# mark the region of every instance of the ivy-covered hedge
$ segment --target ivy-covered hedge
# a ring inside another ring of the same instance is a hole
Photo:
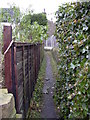
[[[58,111],[59,111],[60,116],[64,118],[64,119],[75,118],[81,119],[82,118],[86,118],[90,115],[89,111],[90,107],[89,105],[90,91],[90,63],[90,55],[89,51],[90,39],[90,33],[89,35],[90,27],[90,2],[78,2],[74,3],[64,4],[64,5],[59,7],[58,11],[56,13],[57,20],[56,25],[56,36],[58,40],[59,44],[59,58],[60,56],[58,68],[59,70],[59,77],[56,83],[56,89],[54,99],[56,102]]]

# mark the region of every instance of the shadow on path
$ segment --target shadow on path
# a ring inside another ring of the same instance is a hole
[[[50,61],[50,57],[48,53],[50,52],[45,52],[46,62],[46,76],[44,77],[46,77],[44,81],[43,94],[43,105],[41,115],[42,118],[57,118],[57,113],[56,115],[55,107],[53,99],[53,95],[54,89],[55,81],[52,71],[52,69]]]

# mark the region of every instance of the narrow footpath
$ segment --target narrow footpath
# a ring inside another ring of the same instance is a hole
[[[56,80],[55,80],[53,75],[51,63],[49,54],[48,53],[50,52],[45,52],[46,60],[46,74],[44,82],[43,93],[43,105],[41,115],[42,118],[57,118],[57,116],[54,103],[53,99],[53,95],[55,83]]]

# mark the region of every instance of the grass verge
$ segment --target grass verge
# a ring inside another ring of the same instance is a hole
[[[45,74],[46,70],[46,59],[44,54],[44,58],[42,62],[38,77],[37,82],[35,86],[35,90],[34,90],[32,98],[30,103],[30,107],[27,115],[27,118],[41,118],[40,113],[41,113],[42,103],[42,98],[43,94],[42,91],[44,83]]]
[[[56,83],[55,83],[54,95],[53,95],[54,102],[56,107],[56,111],[59,119],[63,119],[63,117],[62,117],[62,113],[60,112],[60,105],[56,103],[58,102],[58,95],[57,96],[58,86],[61,87],[59,85],[60,80],[59,79],[61,78],[59,77],[58,64],[59,61],[58,60],[56,61],[56,58],[58,59],[59,58],[57,53],[57,57],[56,56],[53,56],[55,53],[51,53],[51,55],[52,57],[51,57],[51,66],[52,66],[52,71],[53,71],[53,74],[56,80]],[[52,51],[53,52],[53,51]],[[56,58],[55,57],[56,57]],[[60,92],[60,91],[59,91]]]
[[[49,51],[47,52],[50,57],[51,67],[52,65],[52,70],[55,80],[57,77],[58,73],[57,64],[53,57],[52,53],[53,52]]]

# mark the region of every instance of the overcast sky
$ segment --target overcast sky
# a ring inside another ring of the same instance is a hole
[[[19,6],[21,10],[25,10],[27,8],[31,5],[31,9],[33,9],[35,13],[39,13],[44,11],[44,7],[45,8],[47,15],[48,19],[49,19],[53,18],[54,20],[54,14],[58,8],[58,6],[62,4],[62,3],[74,1],[78,1],[76,0],[0,0],[0,8],[6,8],[10,5],[8,4],[13,4],[14,3],[18,6]]]

